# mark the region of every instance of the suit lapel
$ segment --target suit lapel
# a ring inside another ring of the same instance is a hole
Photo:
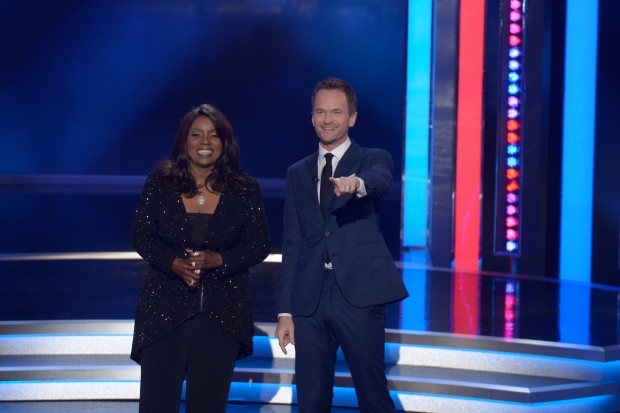
[[[352,142],[351,145],[340,160],[334,173],[334,177],[340,177],[342,176],[347,177],[355,173],[359,162],[359,157],[361,154],[361,147],[354,142]]]
[[[304,189],[304,193],[306,193],[308,197],[308,204],[316,218],[323,222],[323,217],[320,208],[317,189],[318,181],[317,162],[318,152],[307,158],[304,163],[304,179],[305,183],[303,183]]]

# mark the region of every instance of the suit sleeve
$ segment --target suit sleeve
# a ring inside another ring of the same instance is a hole
[[[381,198],[389,191],[391,186],[394,166],[392,156],[386,151],[382,149],[370,149],[364,160],[362,171],[357,176],[361,178],[364,182],[367,194],[366,196]]]
[[[286,195],[283,213],[283,235],[282,260],[281,272],[278,283],[277,292],[276,313],[292,313],[292,298],[293,282],[297,266],[302,238],[298,214],[293,195],[293,190],[291,182],[291,172],[289,168],[287,172],[287,181]]]

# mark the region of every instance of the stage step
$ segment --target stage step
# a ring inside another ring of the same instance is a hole
[[[562,413],[591,411],[593,405],[601,412],[618,410],[617,400],[619,369],[614,352],[603,349],[580,347],[556,351],[552,343],[528,342],[505,342],[501,340],[389,330],[386,351],[389,385],[393,397],[400,410],[415,412],[514,412],[557,411]],[[0,401],[87,400],[138,400],[140,368],[128,358],[133,326],[131,321],[103,320],[99,321],[14,322],[0,322]],[[256,324],[255,356],[238,361],[230,396],[231,400],[256,403],[294,404],[294,347],[287,357],[281,352],[273,335],[275,324]],[[357,404],[350,375],[341,353],[336,368],[334,406],[351,407]]]

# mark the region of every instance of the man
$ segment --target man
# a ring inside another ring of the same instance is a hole
[[[386,413],[396,410],[387,387],[384,356],[385,336],[385,304],[406,298],[408,294],[380,231],[378,223],[381,198],[389,190],[392,179],[393,162],[389,153],[380,149],[362,148],[348,137],[348,130],[355,125],[357,100],[354,90],[347,82],[336,78],[329,78],[317,83],[312,95],[312,123],[319,140],[319,150],[291,166],[287,172],[287,191],[284,209],[284,229],[282,273],[279,280],[277,301],[278,323],[276,334],[283,353],[289,343],[295,345],[296,353],[295,363],[298,404],[301,413],[330,413],[333,395],[334,373],[337,350],[341,347],[351,372],[361,412]],[[321,194],[322,186],[328,191]]]

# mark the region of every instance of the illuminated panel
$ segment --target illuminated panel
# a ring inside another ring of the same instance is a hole
[[[431,89],[431,51],[432,29],[432,0],[409,0],[408,14],[406,112],[403,184],[403,201],[402,212],[403,228],[402,243],[404,247],[426,247],[427,242],[428,176],[429,142],[429,128]]]
[[[517,291],[517,285],[514,281],[506,282],[505,288],[504,305],[504,325],[503,338],[514,338],[515,334],[517,317],[517,306],[518,302]]]
[[[456,168],[455,213],[454,268],[458,270],[470,270],[477,271],[479,267],[481,164],[483,73],[485,10],[485,0],[462,0],[460,4],[459,31],[459,73],[458,78]]]
[[[585,282],[591,282],[592,213],[595,131],[596,85],[598,18],[598,0],[575,0],[567,2],[566,21],[564,111],[561,191],[559,275],[560,279]]]
[[[401,317],[399,317],[399,328],[406,330],[414,330],[425,331],[428,327],[426,306],[430,299],[427,284],[428,275],[426,253],[427,252],[419,250],[414,249],[403,252],[402,260],[403,262],[401,269],[403,281],[408,291],[416,291],[416,299],[404,300],[399,303]]]
[[[458,334],[468,334],[475,335],[479,333],[480,325],[479,312],[480,314],[480,275],[474,273],[454,271],[453,279],[452,302],[452,332]]]
[[[495,219],[494,254],[517,257],[521,256],[522,192],[523,161],[522,156],[524,122],[523,115],[525,104],[524,84],[525,70],[524,66],[525,12],[525,2],[520,0],[503,0],[501,9],[500,68],[497,144]]]

